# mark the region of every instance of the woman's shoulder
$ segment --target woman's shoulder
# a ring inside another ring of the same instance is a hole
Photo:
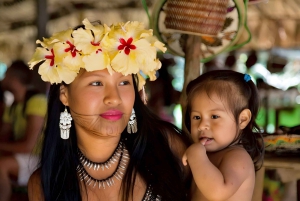
[[[41,172],[40,169],[36,169],[30,177],[28,183],[28,193],[29,201],[42,201],[44,200],[43,197],[41,181],[41,175],[40,177]]]

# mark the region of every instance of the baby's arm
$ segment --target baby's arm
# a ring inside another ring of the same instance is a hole
[[[253,163],[250,157],[246,151],[242,149],[234,149],[227,152],[222,156],[222,160],[218,168],[213,164],[210,161],[206,154],[205,147],[200,143],[196,143],[188,148],[183,158],[183,162],[185,165],[187,160],[192,172],[194,180],[199,190],[208,200],[226,200],[236,193],[242,184],[249,176],[249,172],[253,171]]]

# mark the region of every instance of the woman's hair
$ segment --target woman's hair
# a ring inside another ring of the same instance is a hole
[[[183,172],[183,167],[181,163],[181,158],[176,157],[170,147],[169,142],[173,140],[174,143],[180,141],[186,146],[189,146],[189,138],[182,132],[172,124],[161,120],[148,109],[143,103],[139,95],[137,87],[137,77],[133,76],[135,95],[134,109],[136,113],[138,130],[137,133],[129,135],[124,128],[121,138],[126,139],[125,143],[130,154],[130,158],[126,173],[124,175],[122,182],[122,197],[123,201],[127,201],[133,192],[134,183],[137,173],[142,177],[147,185],[151,185],[153,193],[161,196],[163,200],[170,201],[181,201],[186,200],[187,188]],[[41,175],[41,180],[45,201],[53,201],[57,200],[72,201],[81,200],[81,196],[87,196],[84,190],[80,188],[79,180],[76,169],[79,162],[77,151],[77,140],[73,120],[70,132],[70,138],[63,141],[60,137],[59,121],[60,113],[65,109],[59,98],[60,85],[52,85],[50,88],[48,104],[48,114],[46,127],[44,133],[43,147],[40,165]]]
[[[240,130],[236,139],[233,143],[237,141],[238,143],[242,144],[247,151],[250,155],[255,164],[257,169],[259,169],[258,162],[261,162],[263,156],[264,150],[263,140],[262,135],[258,126],[255,121],[258,113],[259,105],[259,97],[257,88],[252,80],[246,81],[244,78],[245,74],[229,70],[218,70],[205,73],[189,83],[186,90],[187,96],[187,109],[185,115],[185,124],[190,132],[191,120],[190,122],[191,106],[191,102],[195,96],[201,91],[204,91],[210,98],[212,94],[216,94],[221,100],[227,104],[230,111],[234,116],[237,127],[240,113],[245,109],[249,109],[252,115],[250,120],[247,126],[242,130]]]

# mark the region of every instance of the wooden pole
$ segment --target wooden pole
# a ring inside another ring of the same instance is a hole
[[[36,0],[36,5],[37,15],[36,19],[37,35],[37,39],[42,40],[43,38],[44,37],[48,37],[47,30],[48,15],[47,8],[47,0]],[[49,85],[49,84],[41,80],[41,76],[38,73],[38,67],[35,67],[33,70],[32,75],[32,79],[31,83],[39,92],[44,93],[48,90],[47,85]]]
[[[184,47],[185,57],[184,78],[184,83],[183,88],[180,99],[180,103],[182,108],[182,129],[187,132],[187,129],[184,123],[184,120],[186,108],[186,88],[189,82],[194,79],[200,75],[200,66],[201,46],[201,38],[200,36],[192,35],[187,35],[187,37],[186,42]]]
[[[42,38],[44,37],[48,37],[47,31],[46,28],[48,20],[47,4],[47,0],[37,0],[36,2],[37,16],[36,20],[37,32],[37,38],[40,40],[44,39]]]

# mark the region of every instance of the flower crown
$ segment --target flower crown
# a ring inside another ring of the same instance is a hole
[[[131,22],[114,24],[109,27],[105,24],[92,25],[86,18],[83,21],[84,28],[79,28],[75,30],[69,29],[55,34],[49,38],[43,38],[43,41],[38,40],[35,42],[43,47],[37,47],[32,59],[28,62],[30,70],[39,62],[44,61],[39,67],[38,72],[41,76],[42,80],[51,83],[64,83],[69,84],[74,80],[81,68],[83,68],[87,71],[92,71],[106,69],[111,73],[118,72],[124,75],[133,74],[137,74],[139,78],[139,90],[145,84],[145,80],[142,74],[149,77],[151,81],[156,80],[156,71],[161,68],[161,63],[157,58],[157,48],[165,53],[166,49],[163,44],[154,37],[151,29],[149,30],[144,29],[144,24],[136,21]]]

